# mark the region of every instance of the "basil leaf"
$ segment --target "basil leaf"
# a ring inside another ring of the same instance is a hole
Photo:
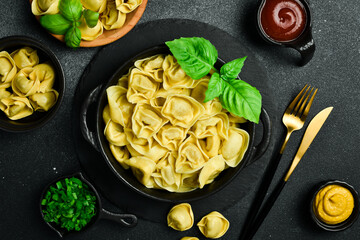
[[[242,57],[244,58],[239,58],[225,64],[221,67],[220,71],[221,77],[225,80],[234,79],[238,78],[238,76],[241,71],[245,61],[247,57]]]
[[[88,26],[88,27],[92,28],[96,26],[98,22],[99,17],[99,13],[97,12],[95,12],[91,10],[86,9],[83,14],[84,14],[84,17],[86,22]]]
[[[224,81],[221,79],[219,74],[217,73],[213,73],[209,81],[208,88],[205,93],[205,97],[204,102],[207,102],[215,98],[215,97],[219,97],[223,90],[224,86]]]
[[[68,47],[75,48],[79,47],[81,40],[81,32],[77,27],[73,26],[66,32],[65,37],[65,42]]]
[[[166,42],[166,44],[180,65],[187,75],[196,80],[201,78],[208,74],[213,67],[218,58],[218,54],[216,49],[211,43],[211,42],[203,38],[194,37],[192,38],[182,38],[171,41]]]
[[[247,83],[241,80],[237,79],[232,79],[224,81],[224,88],[222,93],[219,98],[222,104],[223,108],[236,115],[240,117],[243,117],[252,122],[258,123],[261,111],[261,95],[258,90]]]
[[[60,0],[59,5],[59,9],[61,14],[67,19],[71,21],[76,21],[80,19],[82,14],[82,7],[83,7],[80,0]]]
[[[41,17],[40,18],[40,24],[46,29],[50,32],[54,34],[61,35],[65,34],[67,31],[71,26],[71,22],[66,19],[60,14],[56,14],[54,15],[45,15]]]

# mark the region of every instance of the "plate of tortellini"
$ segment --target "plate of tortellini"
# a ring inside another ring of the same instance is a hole
[[[53,117],[58,109],[63,96],[64,86],[65,82],[62,68],[58,60],[51,50],[44,46],[36,40],[23,36],[13,36],[4,38],[0,40],[0,129],[16,132],[30,130],[41,126]]]
[[[81,17],[78,28],[81,32],[81,38],[80,47],[93,47],[105,45],[115,41],[126,34],[137,24],[144,12],[147,4],[147,0],[80,0],[84,10],[88,9],[99,14],[96,25],[95,23],[93,27],[88,26],[86,23],[85,18]],[[41,16],[59,14],[59,4],[60,0],[30,0],[32,13],[37,17],[38,21]],[[64,35],[50,33],[56,38],[61,41],[65,41]]]
[[[106,84],[98,87],[92,91],[83,106],[81,116],[85,116],[81,121],[82,134],[93,146],[101,151],[104,158],[116,176],[137,192],[157,200],[176,202],[189,201],[202,198],[218,191],[230,182],[243,167],[262,154],[265,150],[259,145],[268,144],[262,141],[258,146],[254,146],[255,124],[232,114],[225,110],[217,98],[204,103],[205,92],[209,83],[210,75],[197,80],[192,79],[185,73],[165,44],[145,50],[122,65]],[[88,109],[95,101],[97,104],[96,115],[96,131],[90,131],[87,125],[86,114]],[[215,66],[221,67],[224,63],[220,58]]]

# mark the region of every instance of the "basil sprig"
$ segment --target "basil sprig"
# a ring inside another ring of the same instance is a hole
[[[217,61],[218,55],[216,48],[207,39],[196,37],[191,38],[181,38],[166,42],[166,44],[184,71],[193,79],[199,79],[214,71],[209,81],[208,88],[205,94],[205,98],[204,102],[208,102],[216,97],[218,97],[223,107],[224,108],[235,115],[246,119],[253,122],[258,123],[261,111],[262,98],[260,92],[249,84],[237,78],[243,67],[246,57],[236,59],[223,65],[219,72],[214,66],[215,62]]]
[[[58,5],[60,13],[53,15],[45,15],[40,18],[40,22],[42,26],[50,32],[54,34],[61,35],[65,35],[65,41],[66,45],[72,48],[76,48],[79,47],[81,40],[81,32],[78,27],[83,19],[84,18],[87,25],[91,28],[95,27],[97,24],[99,16],[99,13],[89,10],[83,10],[83,6],[80,0],[60,0]]]

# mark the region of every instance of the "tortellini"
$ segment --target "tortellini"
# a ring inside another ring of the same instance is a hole
[[[176,230],[180,231],[184,231],[190,229],[193,225],[194,221],[194,217],[192,209],[190,204],[186,203],[180,203],[182,204],[175,205],[169,212],[167,216],[167,220],[168,226]]]
[[[19,71],[12,82],[12,88],[13,92],[20,96],[29,96],[36,93],[37,92],[39,92],[40,88],[40,81],[37,79],[30,78],[30,74],[33,70],[33,68],[24,68]]]
[[[124,13],[129,13],[136,9],[142,2],[142,0],[115,0],[116,8],[120,11]]]
[[[225,110],[217,98],[207,103],[203,103],[210,76],[206,76],[199,80],[194,80],[187,76],[174,57],[170,55],[159,54],[136,61],[127,74],[121,76],[116,85],[110,87],[106,90],[108,102],[103,111],[104,129],[104,134],[108,141],[110,149],[118,163],[126,169],[130,169],[138,180],[145,186],[149,188],[165,189],[170,192],[187,192],[198,188],[202,188],[213,182],[222,171],[229,167],[236,167],[241,161],[248,147],[249,141],[249,136],[247,132],[237,127],[239,121]]]
[[[89,27],[86,23],[85,19],[83,19],[79,27],[79,29],[81,32],[81,39],[86,41],[90,41],[94,40],[100,36],[103,32],[103,24],[99,19],[96,26],[92,28]]]
[[[0,107],[2,111],[6,114],[9,119],[13,120],[17,120],[28,116],[32,114],[33,110],[29,101],[26,97],[22,97],[10,96],[11,97],[1,99],[0,102],[1,102]]]
[[[126,97],[127,89],[123,87],[119,86],[111,86],[107,90],[106,89],[109,106],[109,111],[111,119],[115,122],[120,124],[124,127],[129,126],[133,112],[133,110],[134,106],[130,103],[128,101]]]
[[[59,7],[58,9],[59,1],[61,0],[33,0],[31,6],[33,15],[38,15],[55,14],[59,13]]]
[[[157,110],[146,104],[137,104],[137,106],[135,107],[132,119],[132,129],[135,134],[140,138],[149,138],[151,137],[160,130],[160,129],[168,120],[162,116],[160,112],[157,112]]]
[[[160,82],[156,81],[151,74],[148,73],[140,70],[136,68],[134,68],[131,72],[129,78],[129,87],[127,93],[127,97],[129,102],[134,103],[149,103],[150,101],[155,95],[160,86]]]
[[[30,102],[35,111],[47,111],[54,106],[57,100],[58,96],[59,95],[57,91],[52,89],[52,90],[49,91],[44,93],[35,93],[29,97]]]
[[[99,17],[98,22],[96,26],[92,28],[88,27],[84,19],[79,27],[81,34],[81,39],[86,41],[90,41],[94,40],[103,34],[104,30],[108,31],[122,28],[126,22],[128,14],[134,11],[142,4],[142,0],[81,0],[81,3],[84,9],[88,9],[94,12],[99,13]],[[60,0],[33,0],[31,6],[33,14],[37,16],[44,15],[52,15],[60,13],[59,4]]]
[[[171,95],[173,96],[168,96],[161,111],[164,116],[168,118],[173,125],[182,127],[186,128],[190,128],[200,117],[202,112],[204,111],[204,107],[198,102],[194,99],[188,96],[182,95]]]
[[[220,148],[220,152],[223,156],[227,165],[231,167],[235,167],[239,164],[243,157],[248,147],[249,141],[249,134],[245,131],[241,129],[232,127],[230,127],[229,130],[229,135],[228,139],[224,141],[221,150]]]
[[[104,28],[107,30],[111,30],[119,28],[123,26],[125,22],[126,18],[126,14],[122,12],[117,9],[115,3],[112,1],[108,1],[106,7],[105,11],[103,13],[100,18]]]
[[[207,215],[202,218],[201,220],[197,225],[204,236],[208,238],[214,239],[222,237],[227,231],[229,227],[230,224],[228,220],[220,213],[216,211],[213,211]]]
[[[4,51],[0,52],[0,89],[2,88],[6,88],[10,87],[11,83],[17,72],[17,68],[15,62],[8,52]]]
[[[11,53],[11,55],[15,62],[16,66],[20,69],[27,67],[32,67],[38,64],[39,62],[39,58],[37,54],[37,51],[29,47],[25,47],[20,49],[19,49]]]
[[[188,76],[185,72],[177,62],[175,58],[171,55],[167,55],[164,61],[163,66],[164,72],[163,81],[164,81],[163,85],[164,89],[169,90],[167,89],[174,88],[193,88],[200,82],[195,80],[194,80]]]
[[[95,12],[97,12],[101,13],[105,10],[106,6],[107,0],[81,0],[81,2],[84,8],[91,10]]]
[[[10,120],[17,120],[29,116],[35,111],[45,112],[49,110],[56,104],[59,94],[53,87],[56,78],[54,69],[50,63],[39,63],[39,57],[36,50],[29,47],[24,47],[14,51],[10,54],[5,51],[0,52],[0,108],[7,116]]]

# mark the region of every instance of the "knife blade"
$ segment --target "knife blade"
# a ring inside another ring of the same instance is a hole
[[[333,109],[333,107],[328,107],[319,112],[311,121],[308,126],[306,130],[302,140],[299,148],[292,162],[291,166],[288,171],[284,179],[285,183],[287,181],[305,153],[316,136],[326,120]]]

